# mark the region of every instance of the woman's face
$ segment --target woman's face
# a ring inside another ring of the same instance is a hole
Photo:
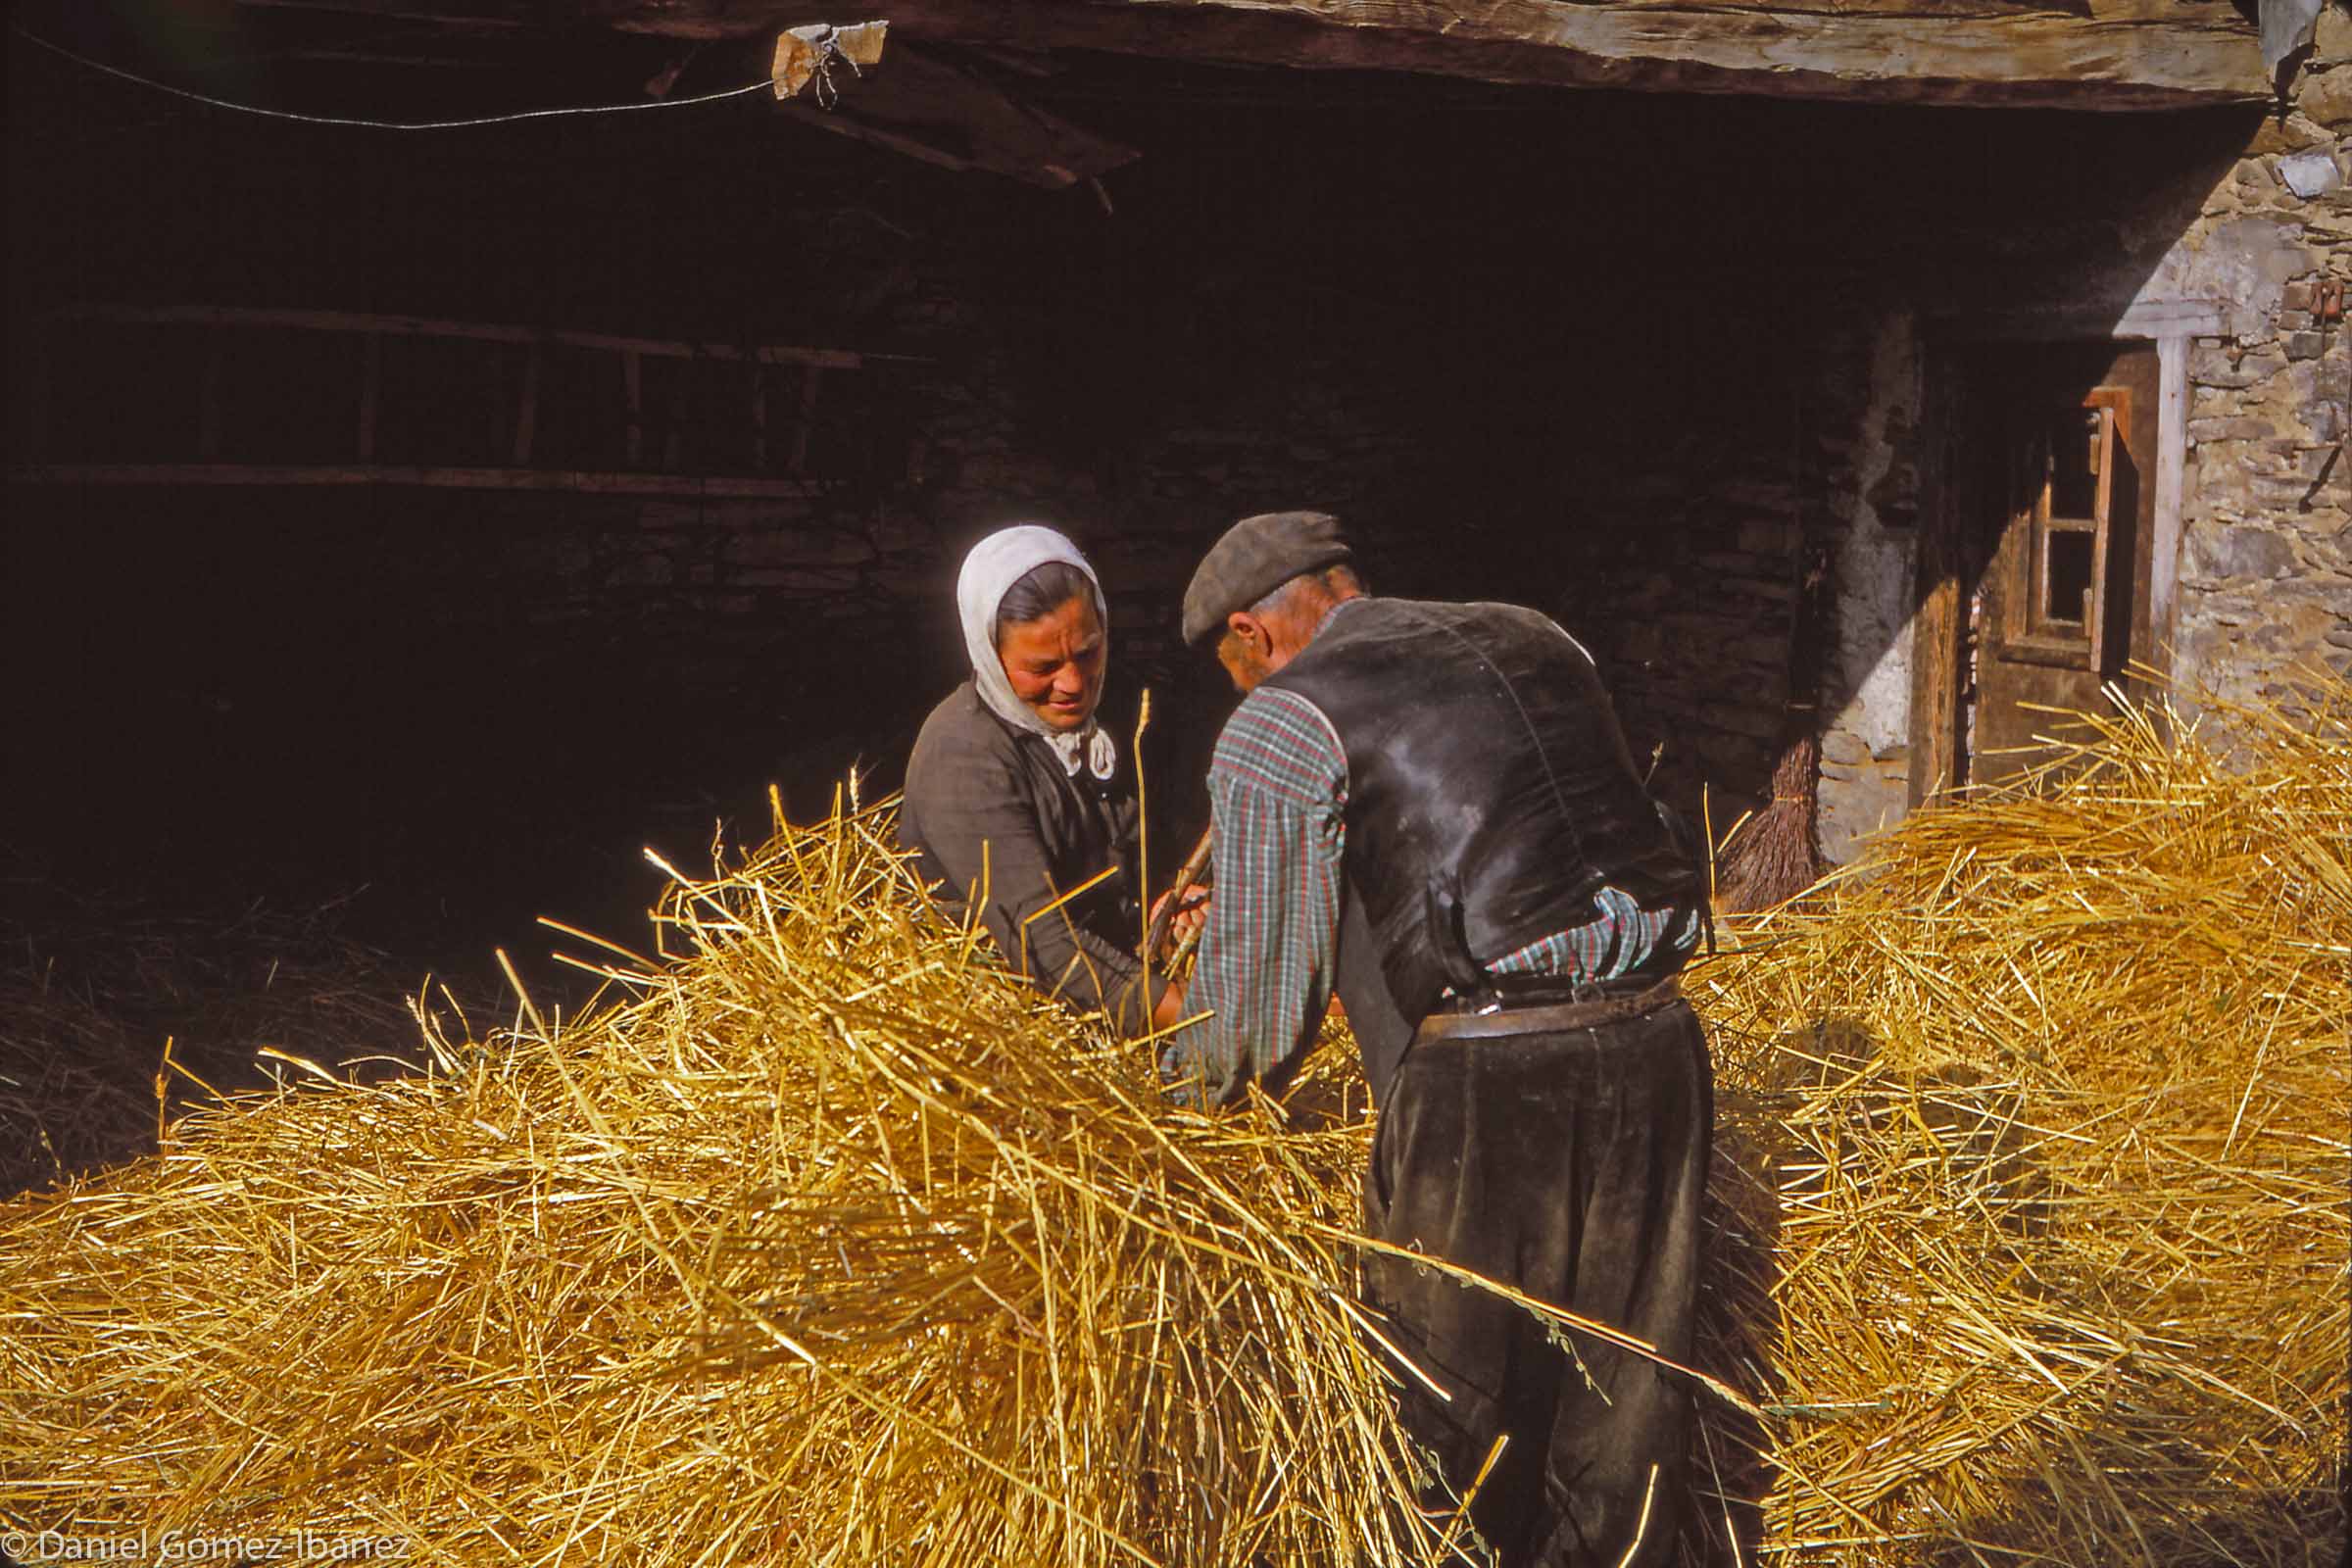
[[[1065,733],[1080,729],[1091,716],[1100,698],[1106,661],[1103,631],[1089,596],[1077,594],[1036,620],[1005,623],[998,638],[998,654],[1014,694],[1054,731]]]

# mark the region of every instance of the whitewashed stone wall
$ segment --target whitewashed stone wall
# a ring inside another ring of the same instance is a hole
[[[1829,666],[1825,672],[1819,831],[1822,852],[1835,862],[1851,858],[1864,836],[1905,814],[1909,783],[1910,615],[1916,534],[1916,466],[1913,454],[1921,401],[1921,366],[1916,316],[1898,307],[1880,318],[1868,343],[1868,392],[1853,438],[1829,477],[1830,512],[1838,524],[1833,569],[1838,590]]]

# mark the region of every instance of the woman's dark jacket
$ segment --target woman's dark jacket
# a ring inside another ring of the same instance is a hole
[[[987,710],[968,678],[927,715],[908,762],[898,835],[951,909],[960,914],[971,897],[981,897],[986,927],[1011,969],[1083,1009],[1102,1008],[1124,1036],[1148,1032],[1151,1003],[1135,952],[1142,935],[1136,858],[1139,819],[1133,758],[1123,750],[1111,778],[1101,781],[1084,769],[1074,778],[1043,737],[1010,726]],[[1057,898],[1113,865],[1118,871],[1094,889],[1044,914]]]

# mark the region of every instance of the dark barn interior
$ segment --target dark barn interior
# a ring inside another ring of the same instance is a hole
[[[757,841],[770,782],[805,815],[855,766],[869,796],[892,787],[921,714],[961,672],[950,594],[962,548],[1004,520],[1052,520],[1089,547],[1114,596],[1114,723],[1148,684],[1162,843],[1198,830],[1204,747],[1231,697],[1174,643],[1175,602],[1198,552],[1234,516],[1290,505],[1341,511],[1369,545],[1375,588],[1424,597],[1501,597],[1550,611],[1596,653],[1636,744],[1679,805],[1723,826],[1770,795],[1773,765],[1819,695],[1828,543],[1858,495],[1899,528],[1915,504],[1904,413],[1870,416],[1892,461],[1862,462],[1876,308],[1887,300],[1983,294],[2119,251],[2117,214],[2230,145],[2243,114],[2082,117],[1500,87],[1390,74],[1242,70],[1067,53],[1021,62],[1020,93],[1117,166],[1062,190],[917,160],[820,128],[759,94],[630,112],[406,132],[237,115],[112,76],[18,37],[11,46],[10,859],[21,904],[60,885],[184,910],[320,906],[405,968],[483,977],[495,944],[540,974],[540,912],[634,939],[658,883],[641,845],[693,865],[714,834]],[[569,103],[634,103],[664,55],[618,39],[494,72],[338,59],[306,67],[291,23],[275,58],[200,85],[318,115],[414,121]],[[691,60],[678,99],[760,79],[724,50]]]

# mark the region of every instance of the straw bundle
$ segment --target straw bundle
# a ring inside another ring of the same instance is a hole
[[[1825,897],[1751,924],[1739,954],[1695,976],[1723,1085],[1715,1189],[1723,1231],[1710,1354],[1771,1406],[1769,1434],[1722,1422],[1711,1457],[1750,1448],[1742,1473],[1766,1481],[1763,1540],[1806,1562],[2335,1563],[2345,1536],[2337,1470],[2346,1453],[2348,1118],[2352,1101],[2352,687],[2318,689],[2298,721],[2242,712],[2234,771],[2195,737],[2168,746],[2149,714],[2084,721],[2070,755],[2022,787],[1916,816]]]
[[[15,1526],[397,1536],[443,1562],[1391,1563],[1439,1558],[1453,1521],[1413,1511],[1414,1463],[1388,1417],[1387,1381],[1405,1375],[1353,1301],[1355,1188],[1370,1125],[1345,1039],[1324,1050],[1284,1104],[1207,1118],[1160,1107],[1136,1056],[1034,999],[931,914],[871,809],[779,836],[747,867],[678,887],[661,928],[681,958],[612,962],[626,1001],[571,1021],[525,1014],[487,1044],[431,1036],[432,1073],[390,1083],[291,1086],[184,1116],[158,1157],[0,1213],[0,1512]],[[1788,1563],[2331,1561],[2328,1485],[2343,1442],[2352,705],[2339,690],[2305,731],[2270,724],[2243,773],[2122,723],[2042,791],[1922,815],[1881,847],[1870,873],[1764,920],[1690,979],[1718,1045],[1722,1122],[1705,1364],[1765,1408],[1704,1395],[1696,1460],[1716,1551]]]
[[[642,999],[569,1025],[525,1020],[487,1049],[436,1040],[434,1074],[381,1085],[293,1088],[186,1116],[157,1158],[0,1218],[0,1501],[15,1521],[264,1537],[303,1530],[410,1537],[449,1561],[551,1560],[1014,1563],[1412,1560],[1433,1555],[1445,1528],[1396,1505],[1414,1486],[1350,1282],[1351,1172],[1366,1142],[1362,1091],[1339,1085],[1324,1128],[1289,1132],[1273,1112],[1215,1118],[1160,1111],[1139,1062],[983,963],[970,937],[939,926],[874,812],[845,814],[716,882],[685,884],[664,917],[694,956],[613,971]]]

